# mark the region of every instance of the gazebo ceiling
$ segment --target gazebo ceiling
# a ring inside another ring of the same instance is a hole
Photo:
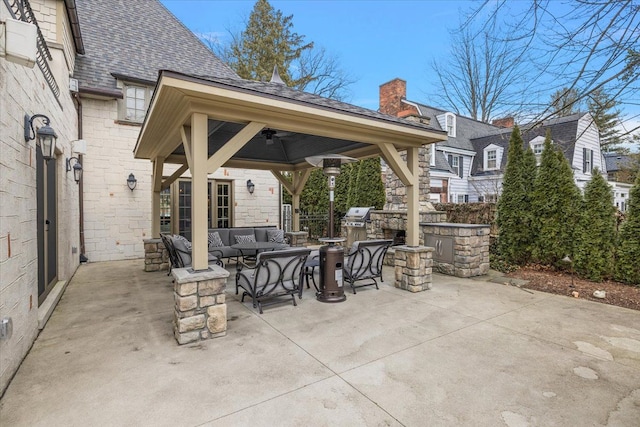
[[[289,165],[302,163],[306,157],[329,153],[342,153],[357,150],[364,151],[371,146],[367,144],[344,140],[301,133],[283,131],[269,128],[274,132],[269,141],[265,134],[259,133],[251,139],[233,156],[232,161],[242,163],[246,162],[262,164],[279,164],[287,169]],[[211,132],[208,138],[208,155],[211,156],[244,127],[242,124],[209,120],[208,126]],[[185,157],[184,147],[180,145],[169,158],[179,161]]]
[[[259,124],[257,128],[275,130],[270,145],[264,132],[251,133],[247,142],[225,162],[223,166],[262,169],[299,170],[311,167],[304,161],[305,157],[334,153],[359,158],[385,154],[380,145],[393,146],[397,151],[447,139],[445,133],[431,128],[427,125],[397,118],[348,104],[292,89],[277,83],[248,81],[239,79],[201,78],[168,71],[161,71],[151,104],[134,150],[135,157],[150,159],[163,158],[164,162],[185,163],[185,152],[182,144],[181,129],[190,125],[190,117],[194,112],[208,115],[208,157],[213,156],[250,123]]]

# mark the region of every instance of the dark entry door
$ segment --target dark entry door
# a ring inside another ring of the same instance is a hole
[[[56,180],[56,167],[55,160],[44,161],[40,147],[36,144],[37,212],[38,269],[38,302],[42,303],[57,280],[57,215]]]

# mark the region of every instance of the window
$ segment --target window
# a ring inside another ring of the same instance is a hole
[[[463,157],[461,156],[453,155],[449,154],[448,157],[449,164],[455,173],[461,178],[463,177]]]
[[[118,119],[122,121],[137,123],[143,123],[152,93],[152,89],[145,86],[128,84],[124,83],[123,86],[123,99],[118,102]]]
[[[451,137],[455,137],[456,135],[456,118],[454,114],[450,113],[446,113],[445,115],[445,119],[447,135]]]
[[[497,194],[493,193],[489,194],[487,194],[486,201],[489,202],[497,202],[498,196],[497,198]]]
[[[457,203],[468,203],[469,201],[469,196],[467,195],[458,195],[457,198]]]
[[[496,169],[497,167],[497,152],[496,150],[492,150],[487,152],[487,169]]]
[[[543,151],[544,147],[544,144],[541,143],[537,143],[533,145],[533,151],[534,153],[537,157],[541,155]]]
[[[593,150],[590,150],[586,148],[583,148],[583,173],[591,173],[593,166]]]

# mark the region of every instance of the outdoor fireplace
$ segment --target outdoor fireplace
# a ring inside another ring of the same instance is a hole
[[[384,229],[383,231],[385,239],[389,239],[393,240],[392,246],[403,245],[406,243],[406,230],[398,230]]]

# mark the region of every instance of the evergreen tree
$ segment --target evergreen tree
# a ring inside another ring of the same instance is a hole
[[[620,111],[616,108],[620,102],[611,97],[602,89],[597,89],[591,93],[587,102],[589,110],[593,117],[594,121],[598,128],[600,137],[600,142],[601,146],[604,151],[614,151],[617,145],[622,142],[617,127],[620,121]]]
[[[534,223],[536,239],[533,250],[533,255],[536,260],[544,264],[555,265],[560,265],[560,261],[567,255],[573,257],[574,235],[574,230],[579,217],[579,204],[581,200],[580,192],[574,182],[572,169],[563,154],[559,151],[555,151],[551,143],[551,137],[548,131],[540,164],[534,186],[534,192],[532,198],[532,213],[536,219]]]
[[[571,115],[579,111],[580,107],[580,99],[578,91],[576,88],[569,88],[565,87],[558,90],[551,95],[551,107],[554,115],[556,116],[563,117]]]
[[[348,163],[341,165],[341,174],[337,176],[336,180],[334,210],[337,215],[344,215],[350,206],[348,202],[349,190],[350,183],[352,179],[352,175],[354,170],[353,166],[358,164],[356,163]]]
[[[613,257],[615,244],[616,224],[615,213],[616,209],[613,203],[613,196],[611,188],[598,170],[594,168],[592,178],[585,188],[584,195],[584,205],[576,234],[576,246],[574,258],[574,265],[577,272],[592,281],[601,281],[610,276],[613,271]]]
[[[640,285],[640,182],[640,174],[636,179],[635,183],[630,192],[630,196],[627,213],[627,217],[621,228],[617,250],[616,271],[615,276],[617,280],[631,284]]]
[[[524,157],[523,142],[519,128],[516,124],[512,132],[509,145],[507,161],[503,181],[502,192],[497,207],[497,222],[499,229],[499,251],[506,261],[510,263],[521,264],[527,261],[529,248],[530,230],[524,225],[528,223],[530,206],[528,206],[528,197],[526,193],[526,180],[523,174]]]
[[[353,206],[361,206],[366,207],[373,206],[377,209],[382,209],[386,198],[384,184],[382,181],[380,157],[368,158],[370,159],[361,160],[358,169],[355,188],[356,186],[355,202]]]
[[[305,36],[297,34],[293,28],[293,15],[286,16],[279,10],[274,9],[267,0],[257,0],[245,24],[245,29],[240,33],[231,33],[231,43],[220,45],[211,39],[203,41],[242,78],[252,80],[270,80],[275,66],[285,84],[296,89],[310,92],[333,99],[343,99],[349,96],[348,86],[356,81],[340,67],[338,58],[321,47],[316,47],[313,42],[305,42]]]
[[[308,180],[301,194],[300,200],[301,210],[307,213],[316,213],[320,214],[324,213],[328,213],[329,201],[329,194],[327,178],[324,174],[322,169],[317,168],[312,171]]]
[[[242,78],[252,80],[270,80],[275,65],[277,66],[281,77],[287,86],[298,86],[309,81],[311,76],[301,76],[297,79],[293,78],[289,70],[292,62],[299,59],[306,50],[312,49],[314,43],[306,43],[303,36],[293,32],[293,15],[284,16],[282,11],[274,9],[267,0],[258,0],[255,4],[248,20],[245,30],[237,37],[223,54],[223,58]]]

